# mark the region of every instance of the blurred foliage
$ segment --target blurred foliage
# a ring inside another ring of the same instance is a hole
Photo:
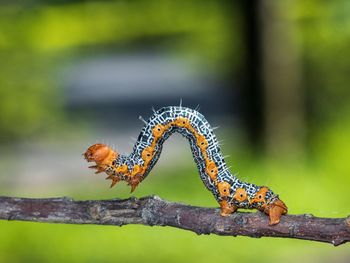
[[[60,83],[55,77],[55,71],[62,61],[80,53],[99,52],[112,47],[117,50],[126,50],[134,45],[144,45],[149,44],[179,56],[184,56],[198,66],[218,68],[222,71],[226,69],[225,65],[239,64],[241,55],[239,48],[242,42],[238,40],[232,41],[232,35],[239,35],[239,12],[234,10],[226,10],[224,2],[209,1],[179,1],[83,1],[59,4],[49,4],[33,1],[22,5],[15,3],[4,5],[0,8],[0,90],[1,94],[0,101],[2,112],[0,116],[0,132],[2,140],[15,139],[21,136],[45,131],[50,116],[58,115],[62,109],[60,101],[55,99],[63,92],[59,89]]]
[[[13,140],[19,139],[29,135],[37,135],[42,131],[47,131],[60,117],[58,106],[60,100],[55,96],[57,92],[52,84],[48,70],[43,66],[47,63],[41,63],[40,59],[29,54],[21,52],[9,55],[2,51],[0,54],[0,58],[2,65],[0,69],[0,141]]]
[[[2,111],[0,125],[0,133],[3,140],[33,133],[44,126],[37,123],[40,119],[42,124],[49,119],[42,116],[54,112],[59,114],[61,104],[54,99],[63,91],[59,90],[60,81],[55,79],[55,71],[62,61],[83,52],[100,52],[107,48],[123,50],[142,43],[157,47],[175,55],[185,56],[192,59],[196,65],[203,65],[219,72],[239,72],[244,58],[243,27],[239,4],[236,8],[225,1],[177,1],[78,1],[74,2],[58,1],[31,1],[26,3],[18,1],[0,7],[0,69],[1,79],[0,86]],[[302,54],[304,85],[307,95],[305,104],[308,110],[309,123],[315,125],[315,132],[319,125],[326,125],[336,116],[349,119],[348,115],[350,95],[347,71],[350,65],[350,52],[348,48],[350,40],[350,17],[347,15],[350,9],[349,1],[324,1],[320,6],[319,1],[309,0],[297,2],[286,14],[294,20],[299,33],[299,48]],[[19,103],[14,107],[17,92],[22,96],[26,93],[26,102]],[[48,112],[43,102],[37,103],[43,96],[51,103]],[[27,114],[26,106],[21,103],[36,105],[36,109]],[[8,127],[8,123],[14,123],[13,127]],[[23,121],[14,122],[15,118]],[[25,78],[17,78],[25,74]]]
[[[299,1],[295,5],[295,9],[285,14],[292,17],[299,32],[299,43],[302,54],[304,84],[307,97],[306,106],[309,112],[309,122],[315,126],[314,128],[321,130],[319,125],[325,126],[329,126],[329,122],[335,119],[342,118],[344,122],[350,122],[350,116],[348,113],[350,109],[350,91],[349,87],[350,77],[348,70],[350,67],[350,49],[348,48],[350,44],[350,2],[346,0],[328,1],[323,1],[310,0],[306,1]]]
[[[180,43],[171,43],[168,47],[171,51],[176,50],[190,54],[216,62],[226,59],[233,49],[237,58],[240,41],[231,42],[233,35],[239,35],[239,12],[234,10],[225,10],[226,4],[215,1],[201,1],[200,5],[195,1],[154,1],[102,1],[80,2],[67,5],[58,5],[38,6],[30,9],[19,6],[11,6],[1,9],[1,24],[2,32],[0,40],[0,48],[7,49],[13,49],[24,48],[39,52],[57,52],[66,51],[74,48],[113,44],[123,45],[144,38],[152,38],[172,36],[182,35]]]

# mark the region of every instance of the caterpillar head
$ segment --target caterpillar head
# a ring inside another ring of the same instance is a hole
[[[118,157],[118,153],[109,147],[107,145],[98,143],[93,145],[89,147],[85,153],[83,154],[85,158],[88,162],[95,162],[97,166],[98,165],[108,165],[112,164],[113,160],[114,160]]]

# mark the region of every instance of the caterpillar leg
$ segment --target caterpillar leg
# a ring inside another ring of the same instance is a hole
[[[101,173],[105,171],[106,167],[102,165],[95,165],[87,167],[91,169],[96,169],[95,174],[97,174]]]
[[[109,175],[106,179],[107,181],[108,179],[112,180],[112,182],[110,186],[110,188],[111,188],[121,180],[122,179],[118,176],[113,175]]]
[[[131,193],[135,191],[136,188],[142,180],[141,176],[137,175],[135,175],[131,177],[128,181],[128,185],[132,186],[131,187],[131,191],[130,191]]]
[[[274,202],[266,206],[266,207],[264,210],[264,212],[268,215],[270,220],[269,225],[275,225],[279,223],[280,221],[281,216],[287,213],[288,209],[284,202],[278,199]]]
[[[238,207],[245,208],[254,208],[260,210],[268,215],[270,220],[269,225],[274,225],[279,223],[281,216],[287,213],[287,207],[278,197],[273,195],[271,190],[265,186],[260,187],[260,189],[251,197],[248,196],[247,191],[243,188],[239,188],[235,189],[234,193],[230,192],[231,186],[228,182],[221,182],[217,184],[219,198],[219,202],[221,210],[221,216],[227,216],[236,211]]]
[[[237,207],[235,205],[231,204],[226,200],[223,200],[219,202],[221,211],[220,212],[221,216],[227,216],[233,213],[237,210]]]
[[[269,217],[269,225],[275,225],[279,223],[280,221],[281,216],[287,213],[288,209],[286,205],[279,199],[274,202],[266,206],[262,211],[268,215]],[[237,211],[238,207],[231,203],[226,200],[223,200],[219,202],[221,211],[220,212],[221,216],[228,216],[233,213]]]

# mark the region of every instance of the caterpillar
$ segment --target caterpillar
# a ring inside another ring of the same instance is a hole
[[[241,181],[233,174],[229,170],[220,151],[220,147],[212,128],[202,114],[197,111],[180,105],[164,107],[154,113],[145,124],[141,131],[130,155],[123,155],[118,153],[106,145],[100,143],[90,146],[83,155],[88,162],[95,162],[95,165],[88,167],[96,170],[95,174],[105,172],[108,176],[106,179],[112,180],[111,187],[120,181],[126,181],[131,187],[131,193],[146,178],[158,160],[161,153],[164,141],[174,132],[178,132],[188,139],[195,162],[202,180],[207,189],[211,191],[220,206],[220,214],[225,217],[234,212],[239,208],[250,209],[257,209],[263,212],[269,216],[269,224],[272,225],[278,224],[282,215],[287,213],[287,207],[281,199],[266,186],[258,186],[254,184]]]

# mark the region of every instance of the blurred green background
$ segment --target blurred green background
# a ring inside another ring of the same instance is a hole
[[[77,199],[129,198],[129,189],[121,184],[110,190],[103,176],[94,176],[80,155],[94,142],[108,143],[122,153],[130,152],[134,141],[143,125],[137,118],[141,114],[147,119],[151,114],[151,107],[159,108],[168,105],[178,105],[181,98],[184,106],[195,107],[200,103],[200,110],[213,126],[220,126],[216,134],[223,142],[222,150],[231,168],[243,180],[269,186],[285,201],[291,214],[308,213],[323,217],[343,217],[349,215],[350,157],[350,73],[350,2],[345,0],[327,1],[306,0],[264,1],[172,1],[140,0],[126,1],[2,0],[0,9],[0,196],[42,197],[67,196]],[[0,221],[0,262],[177,262],[190,261],[211,262],[215,261],[264,262],[350,262],[350,248],[347,244],[339,247],[308,241],[271,238],[255,239],[243,237],[198,236],[193,233],[166,227],[126,226],[121,227],[64,225]],[[187,142],[179,136],[173,136],[167,141],[157,166],[135,192],[136,197],[156,194],[165,199],[194,205],[217,207],[214,197],[202,186]]]

